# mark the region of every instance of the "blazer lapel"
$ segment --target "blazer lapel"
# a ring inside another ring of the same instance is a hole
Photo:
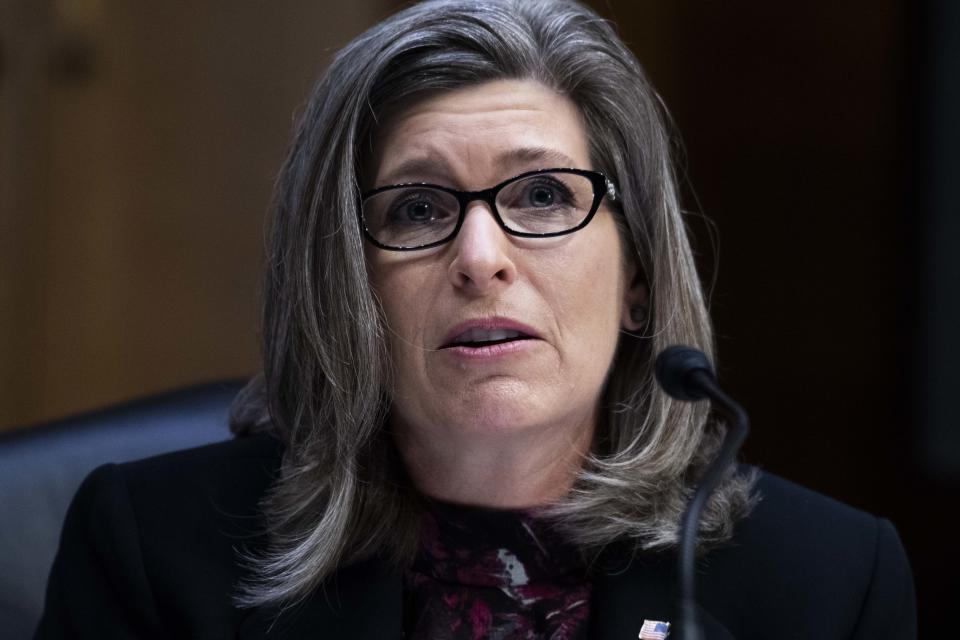
[[[340,570],[300,604],[281,611],[274,607],[261,607],[253,610],[241,624],[237,635],[238,639],[268,638],[277,640],[311,638],[317,640],[363,640],[398,639],[402,637],[402,582],[400,576],[388,574],[374,561],[367,561]]]
[[[671,554],[656,554],[643,557],[629,557],[626,553],[614,552],[601,561],[601,568],[595,576],[591,603],[590,640],[632,640],[637,638],[644,620],[672,622],[676,619],[675,596],[677,589],[675,557]],[[722,623],[700,607],[699,620],[704,640],[735,640],[733,635]]]

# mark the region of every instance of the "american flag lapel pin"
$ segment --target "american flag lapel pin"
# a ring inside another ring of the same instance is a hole
[[[662,621],[648,620],[645,619],[638,635],[639,640],[665,640],[669,635],[670,623]]]

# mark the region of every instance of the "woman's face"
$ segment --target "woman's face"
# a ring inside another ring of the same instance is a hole
[[[411,252],[386,251],[367,244],[369,276],[385,310],[395,374],[391,423],[399,437],[439,439],[504,438],[552,433],[576,443],[590,442],[603,383],[612,362],[621,325],[630,326],[629,305],[646,301],[642,285],[631,286],[634,272],[624,259],[614,220],[604,203],[588,226],[574,233],[554,238],[519,238],[505,234],[481,200],[470,203],[461,230],[453,240],[435,248]],[[533,81],[504,80],[437,94],[400,111],[380,126],[365,188],[412,182],[427,182],[464,190],[482,190],[526,171],[547,168],[591,168],[587,136],[578,110],[570,100]]]

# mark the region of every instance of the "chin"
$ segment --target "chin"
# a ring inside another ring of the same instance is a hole
[[[518,433],[537,427],[542,416],[534,416],[530,410],[520,407],[498,406],[487,406],[468,415],[459,416],[462,428],[478,435],[485,434],[499,434]]]
[[[571,412],[563,415],[557,414],[556,409],[564,403],[562,398],[534,398],[528,393],[515,398],[475,399],[460,404],[451,423],[458,424],[463,431],[479,435],[518,435],[557,427],[559,425],[569,425],[575,412]]]

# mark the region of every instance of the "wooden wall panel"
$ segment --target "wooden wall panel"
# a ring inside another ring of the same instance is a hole
[[[139,395],[202,380],[249,375],[257,366],[258,291],[262,256],[263,220],[272,183],[291,132],[293,114],[332,52],[384,13],[384,2],[254,2],[130,3],[117,0],[2,0],[4,53],[2,107],[0,257],[0,429],[68,414]]]

